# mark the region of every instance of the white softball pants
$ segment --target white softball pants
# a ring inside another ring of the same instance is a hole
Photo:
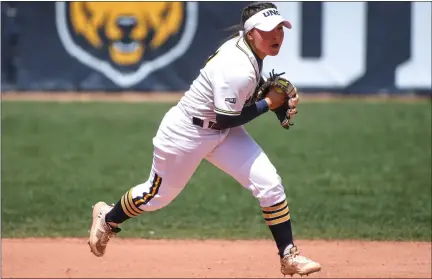
[[[220,131],[200,127],[192,124],[192,119],[183,112],[179,107],[175,106],[169,110],[163,119],[156,135],[153,140],[154,150],[152,168],[147,181],[132,188],[130,198],[141,211],[153,211],[165,207],[182,191],[201,162],[204,158],[223,171],[230,175],[257,198],[261,207],[267,207],[285,200],[286,196],[277,171],[259,145],[253,140],[242,126]]]

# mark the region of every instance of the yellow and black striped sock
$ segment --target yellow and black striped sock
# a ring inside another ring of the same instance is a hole
[[[262,210],[266,223],[271,231],[276,244],[279,251],[279,255],[282,257],[285,249],[288,245],[293,244],[292,227],[291,228],[290,214],[288,206],[286,200],[269,207],[262,207]]]
[[[162,179],[159,175],[155,174],[152,183],[152,185],[149,190],[149,193],[144,192],[142,195],[134,198],[132,196],[132,192],[134,188],[132,188],[122,196],[120,200],[116,203],[113,209],[107,214],[105,218],[106,222],[111,222],[119,224],[125,221],[130,218],[135,217],[139,215],[144,212],[139,206],[146,204],[158,193],[160,186],[162,182]]]
[[[132,217],[134,217],[139,215],[144,211],[140,209],[134,204],[134,202],[132,196],[132,188],[123,195],[120,200],[116,203],[114,207],[110,212],[106,214],[106,219],[105,217],[106,222],[112,222],[118,224],[122,223],[123,222]]]

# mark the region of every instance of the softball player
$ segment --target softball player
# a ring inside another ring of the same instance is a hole
[[[153,140],[154,150],[152,167],[148,180],[132,188],[123,195],[115,205],[110,206],[103,202],[97,202],[93,208],[93,221],[90,231],[89,244],[94,255],[99,257],[104,255],[107,243],[112,235],[120,231],[119,224],[144,212],[155,211],[168,205],[184,188],[203,158],[233,177],[259,201],[266,223],[271,231],[280,254],[281,272],[285,275],[305,275],[321,270],[321,265],[301,255],[293,242],[289,209],[280,176],[259,145],[248,135],[243,125],[269,110],[275,110],[285,102],[285,95],[272,89],[265,98],[257,102],[251,101],[252,94],[259,84],[264,57],[277,55],[282,44],[284,36],[283,27],[291,28],[291,24],[280,15],[275,5],[270,3],[248,5],[242,12],[242,30],[235,36],[224,43],[208,60],[206,64],[180,101],[166,113]],[[291,108],[288,112],[291,116],[295,115],[298,98],[297,94],[290,101]]]

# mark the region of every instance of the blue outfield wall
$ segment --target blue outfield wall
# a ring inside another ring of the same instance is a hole
[[[16,2],[2,2],[1,41],[2,54],[1,75],[2,90],[50,91],[186,91],[206,60],[231,33],[225,29],[239,23],[241,10],[249,2]],[[293,30],[285,30],[285,42],[278,56],[265,58],[264,75],[272,69],[278,72],[286,72],[286,76],[303,91],[315,92],[358,93],[387,93],[392,94],[410,92],[431,94],[431,3],[422,2],[277,2],[278,9],[293,24]]]

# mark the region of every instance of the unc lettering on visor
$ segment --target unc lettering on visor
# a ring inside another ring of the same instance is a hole
[[[251,17],[245,22],[244,27],[245,34],[254,28],[260,29],[259,30],[267,32],[272,30],[276,27],[281,23],[287,28],[291,30],[292,26],[291,23],[283,18],[280,14],[278,10],[273,8],[269,8],[261,11],[257,13]]]

